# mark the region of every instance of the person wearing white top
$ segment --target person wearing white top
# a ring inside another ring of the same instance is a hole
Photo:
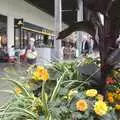
[[[9,48],[9,57],[10,59],[14,59],[15,57],[15,50],[14,46],[11,46],[10,50]]]

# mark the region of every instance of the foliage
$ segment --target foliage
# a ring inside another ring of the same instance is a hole
[[[15,71],[9,74],[5,77],[2,79],[5,80],[5,79],[9,80],[13,87],[13,92],[11,92],[13,96],[13,99],[9,101],[6,105],[0,108],[0,118],[3,120],[97,120],[95,119],[102,120],[106,120],[110,118],[111,114],[115,117],[116,117],[114,109],[114,107],[110,107],[108,102],[103,100],[103,96],[99,95],[97,90],[93,89],[87,90],[85,89],[91,87],[90,85],[91,79],[90,79],[83,75],[78,71],[78,68],[81,64],[83,67],[83,60],[82,62],[76,61],[78,62],[62,63],[55,63],[52,67],[34,66],[34,65],[28,68],[27,72],[24,73],[24,75],[20,74],[14,73]],[[18,80],[22,79],[22,81],[18,82]],[[115,119],[110,119],[113,120],[117,120]]]
[[[94,81],[90,79],[86,79],[89,77],[87,76],[86,76],[81,73],[80,74],[79,67],[84,65],[85,64],[86,64],[84,59],[81,59],[81,60],[69,62],[63,62],[52,64],[54,65],[50,68],[48,68],[48,70],[50,74],[50,77],[53,81],[54,79],[56,80],[59,76],[66,71],[66,75],[64,76],[64,80],[62,84],[62,86],[68,88],[73,88],[71,89],[76,88],[85,89],[85,87],[91,86],[90,85],[90,83]]]
[[[0,118],[3,120],[5,119],[10,120],[24,120],[24,118],[31,120],[37,120],[38,116],[36,109],[40,107],[39,106],[41,103],[38,97],[37,99],[32,92],[32,90],[31,92],[28,86],[24,87],[24,85],[16,81],[12,80],[9,81],[12,82],[14,84],[14,88],[13,91],[14,95],[12,101],[8,101],[10,102],[2,108],[1,107],[0,114]],[[19,88],[19,92],[18,90]]]
[[[120,111],[120,81],[119,83],[120,78],[119,73],[119,69],[117,70],[113,70],[110,77],[109,75],[106,80],[107,95],[107,99],[108,99],[110,105],[114,107],[116,111]]]

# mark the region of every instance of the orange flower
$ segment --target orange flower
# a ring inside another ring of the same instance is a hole
[[[22,90],[18,87],[16,88],[15,89],[15,93],[18,95],[22,93]]]
[[[36,80],[46,80],[44,81],[48,80],[49,76],[47,69],[46,69],[43,67],[37,67],[35,71],[33,73],[33,79]]]
[[[114,103],[114,98],[113,93],[109,92],[107,95],[108,99],[110,103]]]
[[[82,111],[80,112],[85,112],[83,111],[87,110],[88,106],[87,102],[84,100],[79,100],[78,102],[77,100],[76,106],[77,110]]]

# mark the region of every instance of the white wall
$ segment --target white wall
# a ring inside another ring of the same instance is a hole
[[[23,0],[0,0],[0,14],[5,14],[3,15],[11,16],[17,18],[17,17],[24,18],[25,21],[32,23],[39,26],[44,27],[49,29],[54,30],[54,21],[53,17],[44,12],[29,4]]]
[[[8,48],[12,45],[13,45],[14,38],[14,34],[13,30],[14,30],[13,22],[14,18],[23,18],[24,20],[25,21],[42,27],[52,30],[54,30],[54,18],[48,14],[35,7],[28,3],[23,0],[0,0],[0,14],[2,14],[8,16]],[[63,27],[66,27],[65,23],[64,25],[63,23]]]

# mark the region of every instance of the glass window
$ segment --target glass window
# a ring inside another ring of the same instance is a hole
[[[51,31],[41,28],[38,30],[36,29],[39,27],[32,25],[34,24],[26,24],[29,26],[25,27],[26,26],[22,27],[18,27],[18,26],[16,27],[15,25],[15,39],[14,44],[15,42],[15,48],[21,49],[26,48],[29,43],[29,41],[31,37],[35,39],[35,46],[36,48],[45,47],[53,47],[54,41],[54,40],[53,36],[49,35],[46,34],[51,33]],[[45,33],[42,33],[43,32]]]
[[[20,29],[19,28],[15,28],[15,36],[14,40],[15,38],[14,45],[15,43],[15,48],[18,49],[20,48]]]

